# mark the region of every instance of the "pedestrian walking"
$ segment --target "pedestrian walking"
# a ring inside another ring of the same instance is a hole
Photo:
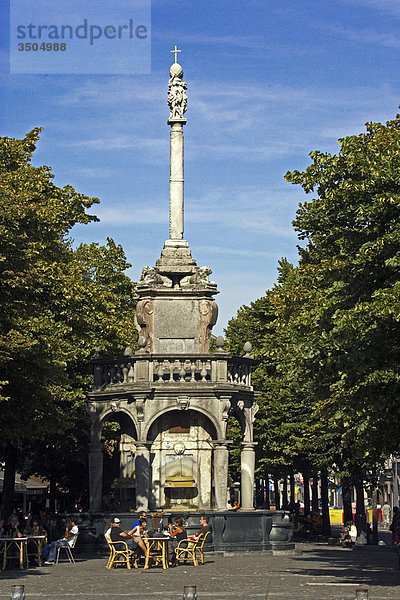
[[[391,524],[389,528],[392,533],[392,544],[396,546],[399,545],[400,541],[400,508],[395,506],[393,510],[393,519]]]

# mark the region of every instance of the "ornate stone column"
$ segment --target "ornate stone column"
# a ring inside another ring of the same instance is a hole
[[[242,442],[241,461],[241,508],[244,510],[253,510],[254,506],[254,482],[255,460],[255,454],[254,447],[258,444],[255,442]]]
[[[171,126],[170,137],[170,206],[169,229],[169,238],[175,240],[182,240],[184,228],[184,148],[183,125],[186,121],[186,118],[181,120],[169,121]]]
[[[216,510],[227,510],[227,494],[228,472],[228,465],[229,453],[227,444],[231,443],[226,440],[217,440],[213,442],[214,446],[214,489]]]
[[[151,442],[138,441],[136,444],[135,467],[136,489],[136,505],[137,511],[143,510],[148,511],[151,476],[150,467],[150,452]]]
[[[170,137],[170,200],[169,223],[169,240],[183,240],[184,222],[184,149],[183,126],[187,121],[183,116],[187,108],[186,84],[183,80],[183,68],[176,62],[170,67],[170,79],[168,85],[168,104],[170,108],[170,116],[167,123],[171,126]]]
[[[99,441],[92,441],[89,446],[89,485],[90,507],[90,511],[94,512],[98,512],[102,511],[102,493],[103,471],[103,444]]]

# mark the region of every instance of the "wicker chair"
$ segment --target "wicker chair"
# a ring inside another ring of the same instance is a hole
[[[177,563],[182,562],[186,565],[186,561],[193,562],[193,566],[198,566],[198,562],[196,554],[199,550],[199,547],[203,540],[203,536],[201,535],[195,540],[188,538],[180,541],[175,551]]]
[[[118,565],[126,565],[127,569],[131,569],[131,563],[133,560],[134,567],[138,569],[137,561],[137,557],[134,551],[130,550],[127,545],[127,543],[122,541],[112,542],[109,535],[105,534],[105,538],[110,549],[110,553],[106,567],[108,570]]]

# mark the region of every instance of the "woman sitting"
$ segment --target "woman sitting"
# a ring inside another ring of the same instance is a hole
[[[128,533],[129,537],[131,537],[138,545],[145,555],[147,549],[145,544],[142,538],[147,534],[146,527],[147,522],[145,518],[139,518],[139,524],[131,529]]]
[[[41,523],[38,517],[33,516],[28,523],[25,529],[25,535],[32,536],[38,536],[45,535],[46,531],[44,527]]]
[[[175,551],[178,545],[181,540],[187,539],[186,529],[183,526],[183,520],[180,516],[174,519],[174,525],[169,524],[169,530],[170,538],[168,545],[168,557],[170,566],[175,566],[175,558],[176,556]]]

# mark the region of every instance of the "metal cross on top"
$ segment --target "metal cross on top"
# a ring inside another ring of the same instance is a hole
[[[175,54],[175,64],[177,61],[177,53],[182,51],[180,50],[178,50],[176,45],[175,43],[175,47],[173,51],[172,49],[170,52]]]

